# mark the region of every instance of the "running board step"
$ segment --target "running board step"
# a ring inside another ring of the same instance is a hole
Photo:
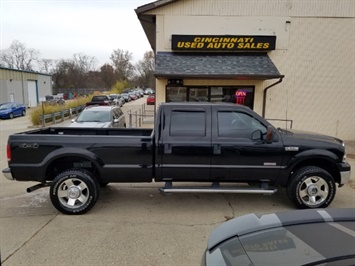
[[[218,183],[213,183],[212,186],[208,187],[182,187],[184,186],[173,187],[171,182],[166,182],[166,184],[164,188],[160,188],[159,190],[163,193],[235,193],[262,194],[269,195],[273,194],[277,192],[277,189],[269,186],[268,184],[263,184],[259,187],[220,187]]]

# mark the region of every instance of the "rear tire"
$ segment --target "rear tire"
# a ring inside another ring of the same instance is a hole
[[[289,198],[297,207],[302,209],[307,208],[324,208],[330,205],[333,200],[335,196],[336,188],[334,180],[330,174],[325,170],[321,168],[313,166],[310,166],[301,168],[294,173],[287,187],[287,194]]]
[[[90,210],[96,203],[98,197],[99,191],[99,187],[96,181],[90,175],[87,171],[82,171],[79,169],[73,169],[61,173],[54,179],[51,185],[50,190],[50,198],[52,203],[56,209],[64,214],[68,214],[73,215],[83,214]]]
[[[23,110],[22,112],[22,116],[25,116],[26,114],[26,110]]]

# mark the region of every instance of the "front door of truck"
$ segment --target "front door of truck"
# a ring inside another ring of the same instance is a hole
[[[187,107],[176,105],[178,106],[165,106],[164,111],[160,118],[161,123],[160,127],[159,138],[157,141],[156,166],[156,180],[161,181],[188,181],[195,180],[197,181],[210,180],[210,163],[212,154],[211,137],[211,106],[199,106]]]
[[[267,125],[257,117],[255,117],[251,111],[233,106],[225,107],[217,106],[213,108],[212,122],[213,126],[212,141],[213,153],[211,163],[211,173],[212,179],[221,181],[228,181],[251,182],[265,180],[271,181],[277,179],[281,168],[281,161],[283,149],[282,142],[276,138],[273,142],[267,143],[266,139],[267,131]]]

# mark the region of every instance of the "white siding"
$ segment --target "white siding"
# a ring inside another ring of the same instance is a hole
[[[355,9],[355,0],[181,0],[146,13],[149,14],[178,15],[199,15],[222,16],[281,16],[304,17],[343,17],[345,18],[354,17]]]

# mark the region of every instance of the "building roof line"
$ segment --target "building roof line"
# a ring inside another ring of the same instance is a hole
[[[141,6],[140,6],[136,9],[135,10],[136,14],[138,15],[148,11],[150,11],[161,7],[172,3],[175,2],[180,1],[178,0],[160,0]]]
[[[4,67],[0,67],[0,69],[13,71],[20,72],[35,74],[40,75],[52,76],[51,74],[36,72],[37,71],[24,70],[9,68]]]

